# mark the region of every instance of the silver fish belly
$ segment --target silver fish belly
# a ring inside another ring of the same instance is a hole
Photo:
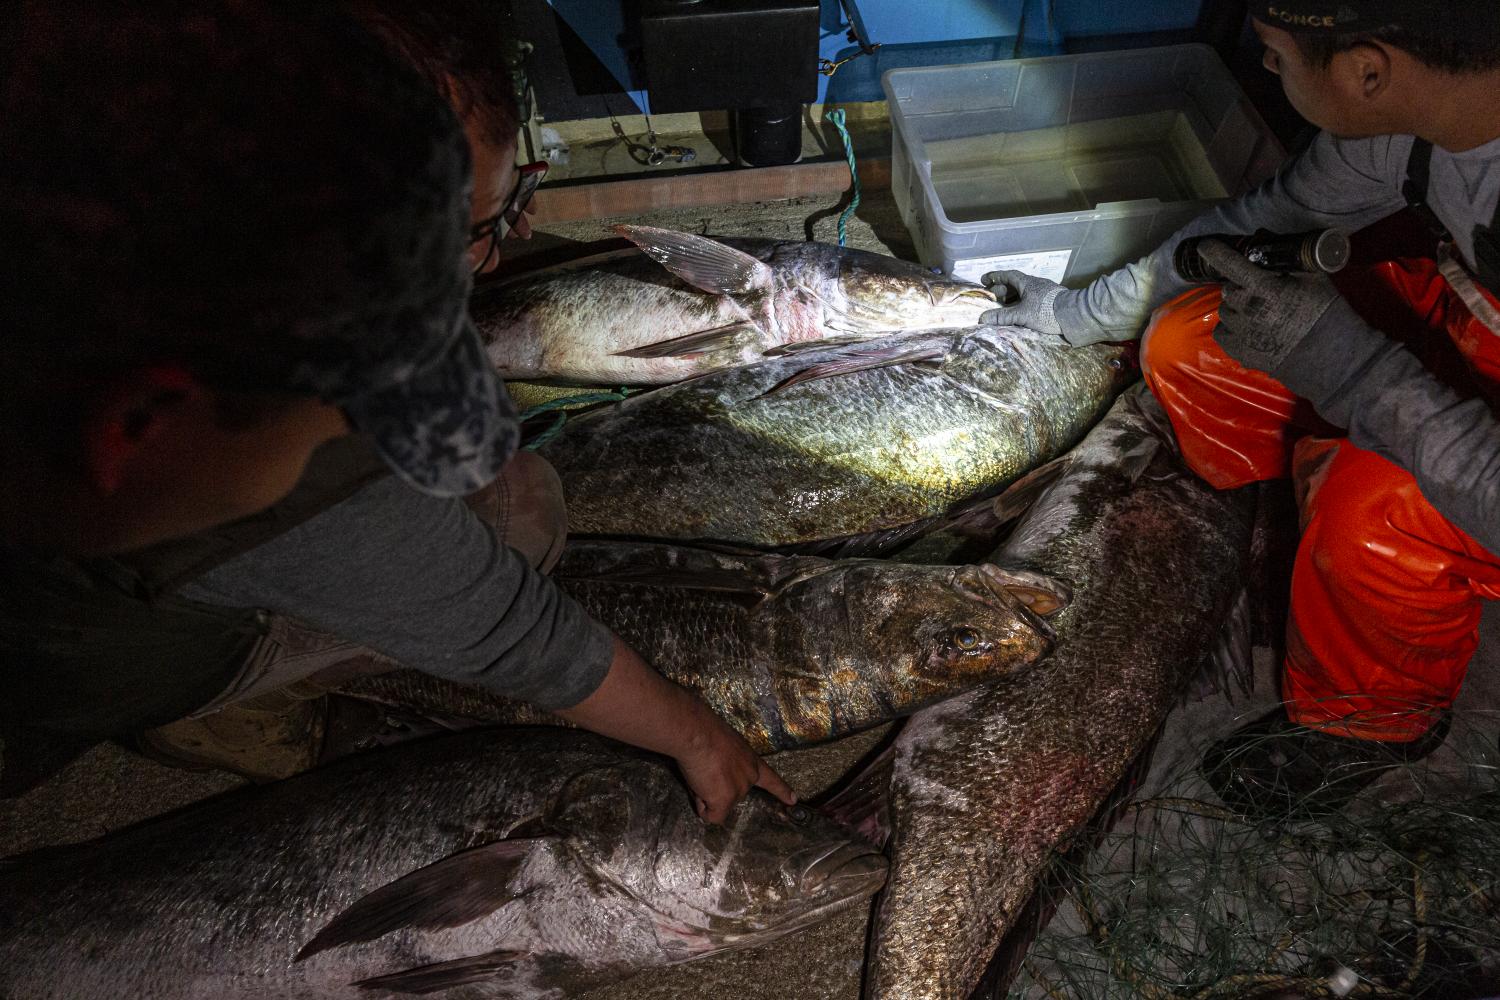
[[[936,275],[917,264],[874,253],[821,244],[746,238],[717,239],[643,226],[616,227],[641,249],[611,252],[488,286],[476,292],[470,310],[492,361],[504,378],[584,384],[660,385],[759,360],[774,349],[830,338],[843,340],[878,337],[901,329],[926,329],[974,323],[996,300],[981,286]]]

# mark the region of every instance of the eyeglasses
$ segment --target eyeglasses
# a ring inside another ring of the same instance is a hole
[[[516,185],[499,212],[473,225],[471,229],[470,246],[476,246],[488,240],[485,253],[472,270],[476,276],[484,271],[499,253],[499,244],[510,228],[514,226],[529,203],[548,169],[547,162],[536,162],[519,167]]]

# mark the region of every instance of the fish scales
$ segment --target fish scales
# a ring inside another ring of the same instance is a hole
[[[571,531],[581,534],[702,540],[775,547],[882,531],[944,514],[960,503],[995,492],[1077,442],[1131,377],[1121,347],[1101,344],[1079,349],[1019,328],[984,328],[903,335],[865,345],[816,351],[719,373],[653,392],[575,419],[538,451],[558,469],[568,501]],[[814,379],[769,392],[788,379],[815,366],[877,363],[896,355],[928,358]]]
[[[1011,577],[992,567],[909,566],[882,561],[726,553],[664,544],[580,541],[570,544],[554,573],[561,587],[671,679],[695,691],[762,753],[804,746],[870,727],[1039,660],[1050,648],[1049,629],[1028,611],[1017,594],[1030,599],[1045,582]],[[545,713],[483,692],[408,671],[351,682],[344,693],[441,715],[510,723],[547,721]]]
[[[29,1000],[270,1000],[348,1000],[423,990],[442,998],[555,998],[654,967],[761,943],[867,899],[884,879],[880,855],[812,809],[788,809],[760,795],[741,803],[723,829],[704,825],[668,763],[588,734],[524,730],[460,734],[361,756],[275,785],[246,789],[83,845],[20,856],[0,865],[0,996]],[[342,913],[358,911],[371,892],[394,884],[397,897],[377,908],[391,923],[294,961],[301,950]],[[355,983],[416,969],[415,977],[366,990]]]
[[[1136,391],[1121,399],[1072,456],[1069,468],[992,558],[1004,567],[1045,570],[1072,585],[1073,601],[1053,622],[1059,642],[1049,663],[916,713],[900,735],[886,761],[855,782],[844,799],[878,792],[888,766],[891,875],[877,912],[866,979],[868,1000],[959,1000],[969,995],[1054,856],[1093,814],[1158,726],[1186,678],[1208,651],[1244,581],[1252,515],[1250,491],[1217,492],[1189,473],[1158,435],[1150,398]]]

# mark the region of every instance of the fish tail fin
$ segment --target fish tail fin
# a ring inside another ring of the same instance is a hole
[[[867,767],[820,805],[821,811],[878,847],[883,847],[889,839],[892,829],[889,790],[894,764],[894,751],[888,748],[875,757]]]
[[[633,242],[643,251],[679,278],[696,288],[713,294],[739,296],[770,291],[775,283],[772,269],[760,260],[711,238],[650,226],[616,225],[613,231]]]

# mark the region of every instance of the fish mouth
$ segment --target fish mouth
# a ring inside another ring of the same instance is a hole
[[[1012,612],[1046,641],[1050,647],[1056,641],[1057,635],[1051,624],[1043,617],[1029,607],[1024,601],[1008,590],[1006,584],[1015,582],[1013,578],[997,567],[981,563],[970,567],[976,572],[968,581],[972,587],[981,588],[985,595],[1007,610]]]
[[[938,286],[931,288],[935,305],[965,304],[967,300],[977,300],[986,306],[998,306],[998,299],[992,291],[980,285],[959,285],[955,284]]]
[[[873,882],[877,886],[884,881],[889,863],[884,856],[868,845],[856,842],[842,841],[826,847],[820,855],[811,860],[799,878],[799,889],[804,892],[825,891],[835,886],[852,885],[857,889]]]

